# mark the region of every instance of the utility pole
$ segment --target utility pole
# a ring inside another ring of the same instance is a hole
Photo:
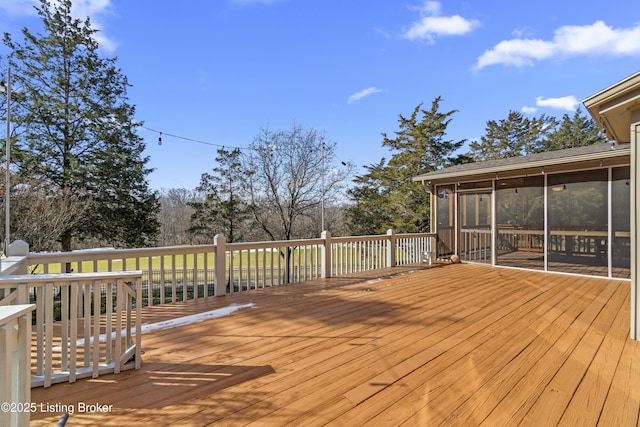
[[[322,178],[321,187],[321,232],[325,231],[324,211],[325,209],[325,145],[323,141],[322,145],[321,158],[322,163],[321,180]]]
[[[5,188],[5,241],[4,249],[6,256],[10,240],[10,144],[11,140],[10,133],[10,124],[11,118],[10,114],[11,94],[11,71],[8,67],[6,86],[4,81],[0,86],[0,90],[6,91],[7,112],[6,110],[6,155]]]

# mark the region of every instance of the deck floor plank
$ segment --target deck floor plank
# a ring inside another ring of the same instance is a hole
[[[593,303],[596,295],[592,290],[604,289],[606,293],[612,292],[603,286],[607,281],[589,280],[582,283],[585,288],[591,283],[596,285],[584,295],[580,295],[572,289],[568,289],[573,297],[578,297],[577,301],[571,298],[572,309],[564,313],[551,327],[560,329],[561,333],[557,340],[549,343],[543,356],[538,359],[529,371],[520,370],[522,377],[482,423],[486,426],[516,424],[522,422],[543,393],[545,389],[572,354],[584,335],[584,329],[580,327],[573,327],[577,319],[582,318],[581,325],[585,318],[584,314]]]
[[[398,268],[238,293],[229,296],[143,309],[143,323],[153,323],[227,307],[231,304],[253,304],[227,316],[143,334],[143,367],[139,370],[32,390],[32,401],[75,405],[90,402],[114,405],[110,414],[74,413],[69,420],[72,425],[179,425],[183,426],[234,425],[506,425],[547,423],[571,425],[637,425],[640,406],[640,351],[638,343],[629,339],[629,282],[465,264]],[[52,425],[60,415],[55,413],[34,413],[31,425]]]
[[[531,314],[535,317],[526,316],[530,325],[519,334],[513,336],[507,344],[511,349],[512,358],[502,363],[496,373],[489,377],[485,374],[486,380],[476,392],[471,392],[469,398],[448,415],[444,422],[454,425],[462,420],[474,420],[479,423],[489,415],[520,381],[527,377],[535,364],[561,336],[568,326],[560,327],[564,319],[572,318],[578,314],[582,307],[566,297],[561,291]],[[586,285],[578,291],[585,293],[590,289]],[[496,348],[496,352],[502,352],[503,348]]]
[[[321,397],[325,393],[321,384],[325,383],[334,389],[340,385],[348,389],[354,381],[364,381],[355,377],[364,375],[366,379],[374,374],[380,364],[380,355],[378,349],[392,345],[402,348],[404,353],[414,346],[418,349],[424,347],[415,342],[415,338],[410,330],[414,329],[414,333],[419,333],[422,328],[422,323],[427,317],[433,324],[433,313],[429,316],[425,310],[421,310],[418,317],[414,315],[396,323],[395,328],[392,324],[385,328],[388,332],[383,336],[378,334],[374,344],[371,339],[366,344],[372,344],[368,347],[360,348],[356,352],[353,348],[346,347],[347,350],[351,350],[348,355],[340,358],[334,357],[343,354],[331,349],[328,354],[317,354],[319,363],[314,359],[307,359],[306,363],[313,363],[303,372],[306,377],[287,378],[297,384],[301,384],[303,396],[293,405],[313,410],[315,405],[322,401]],[[460,309],[450,299],[438,308],[445,307],[446,312],[441,310],[437,314],[443,318],[459,319],[465,316],[465,313],[455,313]],[[396,363],[393,357],[397,354],[393,353],[386,358],[383,365],[392,366]],[[351,367],[354,363],[360,366],[368,366],[367,370],[351,372]],[[286,388],[280,386],[280,390],[269,389],[270,394],[277,392],[286,392]],[[476,312],[478,308],[470,308],[469,312]],[[460,298],[457,303],[463,302],[465,298]],[[277,402],[282,406],[287,402]],[[285,397],[291,400],[291,394]],[[409,315],[411,310],[404,311]],[[373,325],[374,329],[378,329],[377,325]],[[346,368],[346,373],[340,370]],[[475,298],[472,294],[470,301]],[[307,380],[306,386],[302,385]],[[352,346],[353,342],[347,344]],[[443,327],[447,324],[443,322]]]
[[[371,373],[380,372],[376,377],[354,378],[354,374],[343,378],[348,381],[346,385],[348,391],[344,394],[352,403],[358,404],[399,378],[403,377],[406,373],[415,369],[416,365],[421,363],[420,359],[425,356],[425,350],[430,353],[429,358],[435,358],[445,350],[441,344],[442,336],[452,334],[451,323],[447,330],[421,338],[412,337],[394,342],[377,342],[378,349],[387,349],[385,353],[380,352],[378,364],[374,365],[375,360],[366,362]],[[456,315],[452,315],[452,320],[456,320],[455,327],[466,324],[458,321],[469,317],[463,311]],[[307,414],[314,418],[325,404],[318,404],[317,407],[307,407]],[[446,303],[454,310],[461,310],[460,306],[463,300],[454,298]],[[469,311],[468,315],[472,315],[480,310],[477,306],[479,298],[474,298],[472,307]],[[433,318],[434,313],[425,308],[422,313],[428,318]],[[361,384],[355,390],[352,384]],[[454,339],[452,346],[461,340]],[[404,330],[403,335],[409,336],[408,331]],[[332,384],[332,378],[327,384]],[[306,418],[305,424],[310,421]],[[356,363],[361,364],[360,359]],[[378,369],[384,369],[381,373]],[[481,320],[480,315],[477,320]]]
[[[530,363],[542,356],[547,349],[546,343],[554,341],[561,334],[560,330],[550,328],[562,315],[566,316],[581,309],[580,304],[572,304],[558,288],[553,290],[557,292],[546,292],[529,304],[532,310],[528,310],[528,305],[523,305],[508,317],[500,319],[501,327],[494,325],[499,334],[494,337],[489,336],[462,361],[467,365],[466,372],[452,383],[445,378],[441,379],[444,386],[439,387],[440,392],[429,396],[428,406],[415,405],[413,409],[406,408],[414,414],[410,420],[414,422],[424,421],[427,414],[434,423],[443,423],[447,425],[466,424],[471,420],[480,423],[499,402],[526,373]],[[429,381],[420,387],[425,391],[434,387],[433,381]],[[456,373],[460,369],[453,365],[450,369]],[[537,341],[541,336],[545,341],[541,342]],[[437,414],[433,408],[438,408]]]
[[[406,419],[409,413],[411,422],[427,422],[437,424],[453,414],[455,418],[455,409],[471,394],[476,394],[482,380],[498,371],[521,350],[509,331],[520,332],[526,343],[531,335],[526,329],[535,321],[524,315],[537,306],[546,304],[557,297],[551,292],[535,291],[537,295],[528,294],[517,304],[508,304],[511,310],[496,310],[490,313],[483,313],[485,323],[480,323],[477,331],[469,330],[475,334],[466,338],[457,346],[437,360],[425,366],[405,381],[395,384],[375,399],[379,400],[371,404],[376,406],[387,405],[387,410],[371,420],[362,419],[363,412],[351,411],[359,417],[348,422],[362,423],[366,421],[388,423],[398,426],[404,419],[396,419],[393,415]],[[395,388],[395,397],[389,396]]]
[[[600,418],[601,425],[614,425],[618,426],[629,425],[636,425],[640,424],[640,397],[637,392],[637,379],[640,378],[640,348],[637,343],[629,340],[625,340],[621,357],[619,362],[605,403]]]
[[[533,425],[537,424],[548,425],[556,425],[574,396],[575,391],[583,380],[604,337],[603,330],[608,330],[621,306],[622,301],[610,302],[612,296],[618,288],[609,286],[602,291],[581,314],[571,326],[584,332],[581,339],[573,350],[572,354],[562,365],[525,417],[525,421]],[[607,303],[616,310],[602,310]]]
[[[560,422],[565,425],[595,425],[599,420],[604,402],[613,383],[613,378],[620,362],[624,341],[614,336],[615,330],[625,330],[625,326],[629,326],[629,318],[624,315],[623,307],[629,304],[628,294],[623,288],[619,288],[610,303],[619,304],[620,308],[608,331],[601,331],[605,334],[600,346],[577,389],[567,407]],[[589,402],[589,405],[578,404],[578,402]]]

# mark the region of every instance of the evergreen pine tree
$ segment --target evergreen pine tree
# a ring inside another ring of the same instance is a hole
[[[37,11],[43,23],[44,34],[34,34],[23,28],[24,42],[17,42],[6,32],[3,43],[10,49],[9,64],[14,71],[15,81],[22,91],[21,107],[13,119],[22,132],[16,143],[17,161],[20,173],[46,181],[62,192],[73,194],[90,206],[77,226],[66,228],[59,237],[63,251],[71,250],[73,241],[90,239],[115,246],[145,246],[154,242],[160,226],[157,220],[158,202],[156,194],[149,190],[146,177],[152,170],[146,167],[149,158],[143,157],[144,141],[135,133],[139,124],[134,119],[135,109],[127,100],[128,81],[117,67],[115,58],[103,58],[98,53],[99,46],[94,37],[96,32],[92,27],[88,18],[83,21],[71,17],[71,0],[50,1],[41,0]]]
[[[191,221],[190,231],[197,234],[209,236],[211,241],[216,234],[224,234],[229,243],[242,239],[243,233],[246,229],[243,225],[250,216],[248,205],[242,199],[242,187],[245,183],[241,160],[241,150],[236,148],[230,151],[220,148],[216,158],[217,166],[212,169],[213,174],[207,173],[202,174],[200,184],[196,190],[202,196],[202,200],[190,204],[194,209]]]
[[[448,165],[462,161],[460,157],[451,157],[466,142],[446,140],[446,130],[456,110],[439,112],[441,97],[437,97],[433,101],[429,110],[422,108],[422,104],[417,105],[409,117],[399,116],[399,129],[393,138],[384,133],[382,145],[390,149],[393,153],[387,164],[384,159],[378,164],[367,167],[368,173],[359,177],[354,181],[356,186],[348,192],[354,204],[349,210],[351,232],[384,233],[389,227],[401,232],[430,232],[430,195],[419,183],[413,182],[412,178],[420,174],[440,169]]]
[[[545,151],[544,141],[548,132],[552,129],[556,122],[555,118],[544,115],[540,117],[531,119],[527,118],[520,112],[510,111],[507,118],[498,121],[492,120],[488,121],[485,129],[486,133],[481,137],[480,141],[474,141],[469,144],[471,150],[470,154],[474,161],[482,161],[521,156]]]
[[[550,151],[576,147],[591,145],[598,143],[605,143],[607,139],[594,121],[583,114],[579,107],[575,112],[571,118],[568,114],[565,114],[560,122],[548,135],[544,143],[544,147],[546,151]]]

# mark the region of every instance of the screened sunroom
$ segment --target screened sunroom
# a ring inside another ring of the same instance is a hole
[[[627,279],[631,277],[630,214],[630,145],[613,143],[581,147],[520,157],[460,165],[425,174],[414,178],[428,188],[432,196],[432,231],[438,235],[436,257],[446,257],[456,253],[462,261],[485,263],[499,266]]]

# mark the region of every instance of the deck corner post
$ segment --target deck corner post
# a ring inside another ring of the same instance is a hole
[[[214,264],[215,276],[214,280],[215,296],[222,296],[226,295],[226,240],[225,235],[219,234],[214,237],[214,243],[216,247]]]
[[[388,244],[387,259],[387,267],[396,267],[396,233],[394,229],[389,229],[387,232],[387,236],[389,236]]]
[[[331,233],[328,231],[323,231],[321,234],[321,238],[323,241],[321,261],[323,264],[321,267],[321,272],[322,278],[328,278],[332,277],[332,261],[331,238]]]
[[[635,110],[631,116],[630,138],[631,146],[630,185],[631,199],[631,219],[630,223],[631,239],[630,257],[631,259],[631,284],[630,295],[631,303],[630,312],[631,316],[630,323],[630,337],[635,340],[640,340],[640,287],[638,275],[640,261],[639,259],[640,251],[638,247],[638,239],[640,235],[638,228],[638,216],[640,213],[640,187],[637,180],[640,179],[640,145],[640,110]]]

